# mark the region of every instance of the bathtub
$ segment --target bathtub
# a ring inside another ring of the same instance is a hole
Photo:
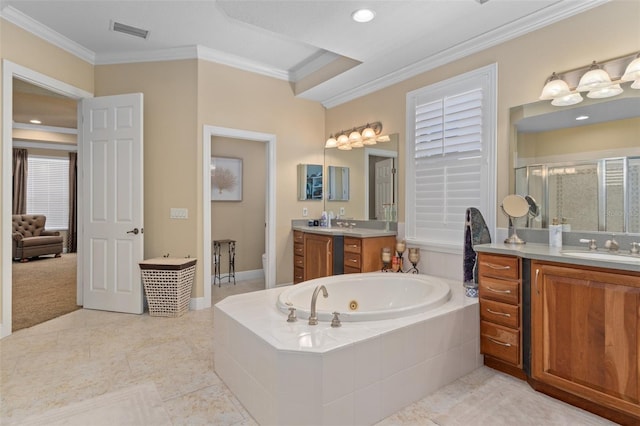
[[[328,292],[328,298],[322,297],[322,292],[318,295],[316,305],[318,321],[331,321],[333,312],[340,312],[340,321],[372,321],[403,317],[436,308],[447,302],[451,296],[450,286],[442,279],[433,276],[412,274],[406,275],[379,272],[375,273],[339,275],[314,279],[294,286],[282,292],[278,298],[277,307],[282,313],[288,313],[290,307],[296,308],[296,314],[299,318],[308,319],[310,314],[310,303],[314,290],[320,285],[324,285]]]
[[[461,377],[482,365],[483,359],[480,351],[478,299],[465,297],[462,282],[428,276],[393,273],[345,274],[298,284],[227,297],[214,306],[213,349],[215,372],[260,425],[362,425],[373,424]],[[312,292],[320,283],[327,287],[329,296],[325,300],[320,293],[317,303],[320,314],[319,324],[311,327],[303,316],[308,314]],[[326,314],[336,309],[341,312],[342,327],[332,328]],[[287,323],[288,302],[298,309],[299,321]],[[344,300],[357,302],[358,310],[351,312],[344,309]],[[323,305],[332,301],[340,306]]]

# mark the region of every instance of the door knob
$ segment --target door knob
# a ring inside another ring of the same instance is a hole
[[[133,233],[131,234],[137,235],[139,232],[138,228],[134,228],[133,230],[127,231],[127,234]]]

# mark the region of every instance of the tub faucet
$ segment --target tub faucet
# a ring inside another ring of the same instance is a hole
[[[606,241],[605,244],[605,248],[606,248],[611,252],[617,252],[619,249],[619,245],[617,241],[615,239],[613,234],[611,238],[611,239]]]
[[[316,303],[318,295],[321,289],[323,293],[323,297],[328,298],[328,293],[326,288],[323,284],[319,286],[317,286],[313,293],[311,301],[311,310],[308,323],[310,325],[317,325],[318,323],[316,309]]]

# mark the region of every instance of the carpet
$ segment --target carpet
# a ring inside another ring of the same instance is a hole
[[[37,258],[24,263],[14,261],[12,267],[13,278],[12,283],[12,332],[41,323],[81,308],[76,305],[77,286],[76,281],[76,253],[64,254],[58,259],[50,256]]]
[[[93,426],[134,425],[138,426],[147,425],[160,426],[172,424],[167,413],[164,409],[162,401],[154,384],[143,384],[134,386],[68,405],[64,407],[55,408],[44,413],[32,416],[19,422],[21,426],[45,425],[50,426],[84,426],[89,425]]]

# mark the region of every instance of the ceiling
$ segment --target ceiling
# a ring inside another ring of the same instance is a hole
[[[490,0],[482,4],[477,0],[320,0],[142,0],[84,0],[2,0],[1,16],[96,65],[195,57],[222,63],[290,81],[296,96],[320,102],[327,107],[334,106],[470,54],[574,15],[601,4],[607,0]],[[147,40],[116,32],[110,29],[113,21],[150,31]],[[376,13],[375,19],[368,23],[356,23],[351,18],[352,12],[364,5]]]

